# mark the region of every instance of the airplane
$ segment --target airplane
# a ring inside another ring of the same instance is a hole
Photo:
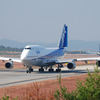
[[[95,52],[98,53],[96,54],[100,56],[100,43],[99,46],[99,51]]]
[[[100,56],[100,43],[99,46],[99,51],[88,50],[88,53],[98,54],[96,55]]]
[[[98,62],[100,66],[100,57],[92,58],[81,58],[67,59],[63,59],[65,53],[67,49],[66,49],[68,46],[68,26],[64,25],[60,40],[57,47],[55,48],[45,48],[41,46],[37,45],[27,45],[24,49],[21,54],[20,59],[12,58],[0,57],[1,60],[6,61],[4,60],[9,60],[9,61],[5,63],[5,67],[8,69],[10,69],[14,67],[14,66],[13,62],[17,62],[21,63],[25,66],[27,67],[26,73],[31,73],[33,70],[34,66],[39,66],[40,68],[39,67],[39,72],[44,72],[44,69],[47,69],[49,66],[49,70],[47,71],[52,72],[54,71],[53,67],[54,65],[58,65],[57,70],[56,68],[56,72],[60,72],[62,67],[63,67],[63,64],[67,63],[67,68],[70,69],[75,69],[76,67],[76,66],[75,62],[80,61],[84,61],[86,62],[90,60],[94,60],[98,61]]]

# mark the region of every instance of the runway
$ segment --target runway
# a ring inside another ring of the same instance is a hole
[[[41,73],[37,71],[39,70],[38,69],[34,69],[34,72],[30,73],[26,73],[26,69],[1,69],[0,72],[0,88],[3,87],[5,87],[15,85],[28,83],[42,81],[42,80],[55,79],[57,78],[57,75],[59,75],[59,72],[50,72],[46,71]],[[88,73],[87,72],[87,67],[91,73],[92,71],[93,73],[94,67],[93,65],[85,65],[83,66],[77,66],[76,69],[72,70],[67,69],[67,67],[62,68],[61,77],[65,77],[74,76],[84,74]]]

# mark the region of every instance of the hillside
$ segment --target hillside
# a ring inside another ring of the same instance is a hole
[[[70,50],[68,51],[73,50],[88,49],[94,50],[98,51],[99,47],[100,41],[88,41],[74,40],[70,40],[69,39],[68,44],[67,50]],[[23,42],[25,43],[21,42],[20,42],[12,40],[5,39],[1,39],[0,42],[0,46],[3,45],[3,46],[8,47],[8,46],[11,47],[19,48],[23,48],[27,45],[40,45],[44,47],[57,47],[57,44],[59,43],[44,43],[40,41],[41,42]]]

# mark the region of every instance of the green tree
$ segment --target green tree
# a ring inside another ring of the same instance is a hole
[[[100,73],[99,75],[100,70],[99,72],[98,66],[96,66],[97,68],[94,68],[94,72],[92,73],[91,74],[88,69],[88,76],[85,80],[86,81],[80,81],[82,82],[78,81],[77,82],[77,86],[76,84],[77,87],[75,91],[73,91],[70,93],[66,90],[68,89],[64,87],[66,86],[62,86],[61,83],[61,73],[59,77],[60,78],[57,78],[60,88],[60,90],[56,89],[54,95],[54,96],[56,99],[57,100],[63,100],[61,99],[66,100],[100,100]]]

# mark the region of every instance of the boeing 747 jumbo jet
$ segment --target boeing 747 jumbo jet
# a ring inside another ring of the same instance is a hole
[[[100,57],[96,58],[98,57],[94,58],[83,58],[67,59],[61,59],[64,55],[66,51],[66,47],[68,46],[68,38],[67,34],[68,32],[68,28],[65,24],[62,32],[61,38],[60,40],[57,48],[45,48],[41,46],[37,45],[29,45],[25,47],[20,57],[20,59],[11,58],[1,57],[0,58],[0,59],[4,61],[5,60],[9,60],[9,61],[5,63],[5,67],[9,69],[13,68],[14,67],[13,62],[19,62],[23,64],[23,65],[27,67],[27,68],[26,72],[29,73],[31,73],[33,71],[32,66],[34,69],[34,66],[39,66],[40,68],[39,67],[39,72],[43,72],[45,67],[46,70],[49,66],[49,70],[47,71],[52,72],[54,71],[53,66],[53,65],[57,64],[58,65],[58,69],[57,67],[56,72],[60,72],[62,70],[59,68],[62,68],[64,63],[67,63],[67,68],[70,69],[74,69],[76,66],[75,62],[78,61],[85,61],[85,62],[89,60],[98,60],[96,61],[100,62]]]

